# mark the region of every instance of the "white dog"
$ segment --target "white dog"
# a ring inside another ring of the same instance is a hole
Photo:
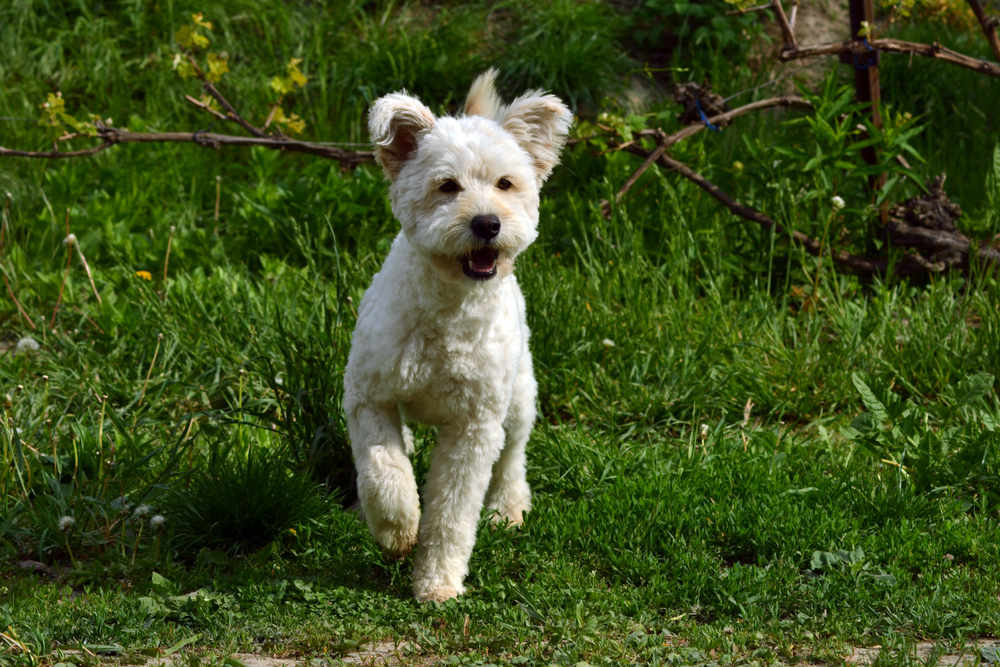
[[[419,100],[401,92],[378,99],[368,116],[376,159],[389,178],[392,209],[402,227],[383,266],[362,299],[344,380],[344,405],[357,472],[361,506],[373,536],[388,555],[403,558],[420,541],[414,567],[413,591],[419,600],[443,601],[461,594],[483,504],[500,518],[519,524],[531,506],[525,470],[525,448],[535,416],[536,387],[529,350],[524,300],[512,271],[515,259],[537,236],[539,189],[556,164],[573,117],[559,98],[532,90],[504,106],[494,90],[495,71],[490,70],[473,82],[462,117],[436,117]],[[404,419],[437,426],[437,440],[425,488],[423,516],[410,460],[413,444]]]

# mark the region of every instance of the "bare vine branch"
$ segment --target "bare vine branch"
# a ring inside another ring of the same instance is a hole
[[[874,50],[904,54],[916,54],[944,61],[994,77],[1000,77],[1000,64],[974,58],[951,50],[938,44],[927,44],[908,42],[890,38],[871,40],[868,45]],[[864,54],[868,52],[863,43],[855,41],[845,41],[814,46],[785,49],[778,55],[781,62],[823,55],[843,53]]]
[[[997,27],[999,22],[996,18],[987,16],[981,3],[979,0],[967,0],[981,26],[984,34],[990,45],[991,51],[996,60],[1000,62],[1000,36],[998,36]]]
[[[861,257],[842,250],[835,251],[821,242],[800,231],[787,229],[768,216],[734,199],[716,185],[684,164],[674,159],[667,152],[670,147],[705,128],[706,124],[702,121],[670,135],[656,128],[641,131],[636,134],[656,139],[657,147],[651,151],[635,141],[616,142],[609,150],[626,151],[644,158],[644,162],[630,177],[616,195],[615,201],[620,203],[625,195],[652,164],[657,164],[688,179],[716,199],[737,216],[756,223],[766,229],[773,229],[776,234],[789,237],[814,256],[828,255],[838,264],[864,273],[885,274],[891,267],[886,259]],[[979,246],[959,232],[926,228],[910,224],[900,219],[893,219],[883,227],[883,235],[892,247],[914,249],[930,253],[931,261],[915,252],[905,252],[900,261],[891,266],[893,275],[901,277],[942,270],[955,265],[968,267],[973,257],[1000,267],[1000,252],[988,246]],[[755,111],[778,106],[808,108],[813,107],[807,100],[789,96],[755,102],[708,119],[712,125]],[[604,201],[600,203],[605,217],[610,217],[610,202]],[[947,261],[937,261],[936,257],[947,258]]]
[[[822,251],[821,242],[797,230],[789,231],[769,217],[735,200],[717,186],[692,170],[686,165],[663,153],[657,160],[663,166],[680,174],[697,185],[728,208],[735,215],[757,223],[766,229],[774,229],[776,235],[787,235],[803,246],[810,254],[818,256]],[[840,264],[868,273],[883,273],[887,267],[887,261],[859,257],[842,250],[831,253],[832,258]],[[636,154],[641,154],[645,149],[629,149]]]
[[[244,119],[217,89],[212,83],[203,78],[202,85],[206,92],[214,98],[227,113],[229,119],[236,122],[254,136],[258,138],[265,138],[269,136],[262,130],[256,127]]]
[[[57,159],[91,156],[118,144],[131,143],[146,143],[171,142],[190,143],[217,148],[223,146],[262,146],[267,148],[289,152],[310,154],[339,161],[344,167],[352,167],[364,162],[373,160],[373,153],[348,151],[337,147],[299,141],[286,138],[233,136],[201,131],[189,132],[138,133],[112,128],[100,128],[96,137],[104,142],[89,149],[73,151],[22,151],[0,147],[0,157],[13,157]]]
[[[185,99],[190,103],[206,111],[221,120],[230,120],[228,116],[217,111],[207,104],[188,95],[185,95]]]
[[[783,38],[784,47],[787,49],[789,48],[793,50],[797,48],[796,42],[792,28],[785,13],[780,0],[770,0],[780,26]]]
[[[615,198],[616,203],[620,203],[625,195],[656,160],[671,146],[694,135],[707,127],[705,122],[694,123],[671,135],[667,135],[658,129],[643,130],[637,133],[641,136],[652,136],[656,138],[658,147],[620,189]],[[712,125],[721,125],[748,113],[774,107],[787,107],[811,109],[813,105],[807,100],[793,96],[780,96],[751,103],[709,118],[708,123]],[[601,204],[605,217],[610,216],[610,203],[602,200]],[[628,142],[616,146],[614,150],[628,150],[635,142]]]

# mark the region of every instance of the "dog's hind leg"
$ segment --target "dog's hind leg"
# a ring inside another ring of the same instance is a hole
[[[432,600],[440,602],[461,594],[464,590],[462,584],[475,541],[476,531],[493,465],[502,449],[504,436],[501,421],[499,416],[469,423],[443,426],[439,431],[424,492],[424,512],[420,524],[420,546],[414,562],[413,591],[420,601]]]
[[[507,521],[516,525],[523,524],[523,514],[531,510],[531,491],[526,479],[526,446],[536,415],[537,384],[533,375],[530,354],[526,349],[522,355],[514,387],[512,401],[504,424],[505,434],[505,446],[499,458],[493,466],[491,482],[486,497],[486,510],[494,512],[492,520],[496,525]]]
[[[403,557],[410,553],[417,541],[420,511],[416,482],[407,453],[401,421],[395,406],[382,408],[365,403],[344,403],[358,478],[358,491],[363,513],[374,537],[388,557]]]

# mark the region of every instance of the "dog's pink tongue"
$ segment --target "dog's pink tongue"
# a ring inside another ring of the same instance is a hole
[[[469,256],[474,271],[486,272],[492,270],[495,260],[494,251],[488,247],[470,252]]]

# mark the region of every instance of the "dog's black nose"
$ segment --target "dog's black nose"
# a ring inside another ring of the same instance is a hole
[[[471,229],[476,236],[484,240],[490,240],[497,236],[501,228],[501,224],[499,218],[495,215],[478,215],[473,218],[471,222]]]

